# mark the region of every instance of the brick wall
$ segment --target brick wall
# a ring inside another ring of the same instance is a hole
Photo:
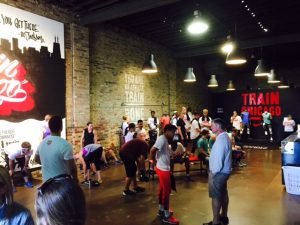
[[[176,62],[171,56],[167,49],[161,46],[130,33],[117,28],[106,26],[93,27],[90,31],[90,39],[91,79],[91,118],[97,128],[101,141],[105,146],[111,143],[119,144],[119,138],[117,133],[121,124],[123,115],[128,115],[131,121],[135,122],[139,119],[146,120],[150,115],[150,110],[155,110],[158,117],[161,116],[162,112],[176,109]],[[141,70],[145,57],[148,53],[153,53],[159,72],[156,74],[143,74]]]
[[[90,29],[77,25],[73,15],[69,11],[49,4],[41,0],[0,0],[0,2],[64,23],[65,27],[66,82],[66,110],[67,138],[73,145],[75,150],[79,150],[79,143],[82,130],[90,119],[94,124],[102,143],[106,146],[111,143],[119,144],[118,132],[122,116],[128,114],[134,123],[138,119],[146,120],[150,115],[150,110],[155,110],[158,117],[164,112],[168,112],[176,109],[176,62],[171,56],[170,52],[164,47],[120,29],[107,26],[95,27]],[[148,53],[153,53],[159,70],[158,74],[146,75],[140,72],[145,58]]]

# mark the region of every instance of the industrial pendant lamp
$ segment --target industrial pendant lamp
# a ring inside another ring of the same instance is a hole
[[[258,60],[258,63],[256,68],[255,69],[254,76],[257,77],[265,77],[270,75],[270,71],[267,67],[262,59]]]
[[[284,79],[283,77],[282,81],[277,87],[281,89],[289,88],[289,85],[285,77]]]
[[[271,69],[270,73],[268,77],[268,81],[267,82],[271,84],[280,83],[280,79],[277,74],[278,73],[275,73],[274,69]]]
[[[226,64],[231,65],[238,65],[243,64],[247,62],[246,58],[245,58],[240,50],[237,45],[236,43],[235,49],[228,53],[226,59]]]
[[[187,29],[189,33],[194,34],[199,34],[203,33],[207,31],[209,26],[208,25],[207,23],[202,20],[199,16],[199,14],[200,14],[198,10],[195,10],[194,13],[194,18],[191,24],[188,25]]]
[[[193,74],[193,69],[194,68],[190,67],[187,69],[187,73],[185,75],[184,82],[196,82],[196,78],[194,72]]]
[[[229,82],[226,90],[229,91],[235,91],[236,90],[232,81],[233,80],[229,80]]]
[[[218,87],[218,81],[216,79],[216,75],[211,75],[211,79],[209,80],[208,87],[213,88],[214,87]]]
[[[150,54],[148,58],[147,57],[143,65],[142,72],[145,73],[151,74],[152,73],[157,73],[157,67],[155,62],[154,61],[154,55],[152,54]]]
[[[227,54],[233,51],[235,47],[233,40],[231,40],[231,36],[229,34],[226,38],[226,42],[221,46],[221,52],[225,54]]]

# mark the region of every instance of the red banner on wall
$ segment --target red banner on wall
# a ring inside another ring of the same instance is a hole
[[[35,88],[27,79],[26,81],[26,76],[27,72],[23,66],[19,61],[15,59],[11,60],[4,54],[0,52],[0,115],[5,116],[9,116],[14,111],[24,112],[32,110],[34,108],[35,104],[34,100],[31,95],[35,92]]]
[[[271,113],[272,117],[280,117],[282,113],[282,110],[280,104],[280,92],[278,91],[274,91],[272,92],[248,93],[243,93],[241,94],[242,100],[242,104],[241,111],[244,111],[246,108],[249,112],[251,117],[250,117],[252,124],[253,127],[257,127],[261,125],[262,115],[262,113],[266,111]]]

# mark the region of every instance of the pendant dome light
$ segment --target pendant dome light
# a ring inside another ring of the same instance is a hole
[[[218,81],[216,79],[216,75],[211,75],[211,79],[209,80],[208,87],[212,88],[217,87],[218,87]]]
[[[267,82],[271,84],[280,83],[280,79],[277,74],[278,73],[275,73],[274,69],[271,69],[270,73],[268,77],[268,81]]]
[[[231,65],[238,65],[243,64],[247,62],[246,58],[245,58],[237,45],[236,43],[235,48],[235,49],[228,53],[226,59],[226,64]]]
[[[193,74],[193,69],[194,68],[190,67],[187,69],[187,73],[185,75],[184,82],[196,82],[196,77],[194,73]]]
[[[157,67],[155,62],[154,61],[154,55],[152,54],[150,54],[148,58],[146,58],[144,63],[143,65],[142,72],[145,73],[149,74],[156,73],[157,73]]]
[[[187,29],[189,33],[194,34],[194,35],[203,33],[207,31],[209,27],[208,24],[203,21],[199,16],[201,16],[198,14],[200,14],[198,10],[195,10],[194,13],[194,18],[191,24],[188,25]]]
[[[285,89],[290,87],[285,77],[281,79],[283,80],[282,81],[277,87],[281,89]]]
[[[267,67],[262,59],[258,60],[258,63],[256,68],[255,69],[254,76],[257,77],[265,77],[270,75],[270,71]]]
[[[235,88],[232,80],[229,80],[229,82],[226,90],[229,91],[235,91],[236,89]]]

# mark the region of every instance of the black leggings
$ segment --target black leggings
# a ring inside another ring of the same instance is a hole
[[[90,153],[86,156],[84,158],[86,165],[87,170],[91,169],[90,168],[90,164],[93,163],[94,163],[97,171],[101,169],[101,160],[103,149],[104,148],[100,147],[94,151]]]

